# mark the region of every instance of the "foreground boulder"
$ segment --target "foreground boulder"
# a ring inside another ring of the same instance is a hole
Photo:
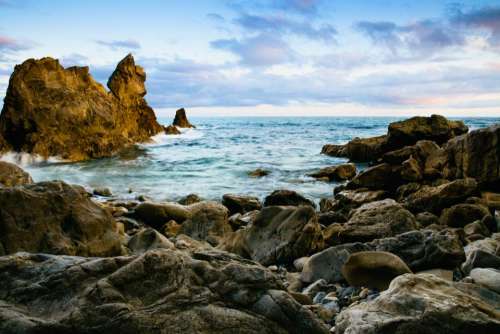
[[[135,218],[145,223],[146,224],[159,230],[164,226],[164,224],[171,220],[181,223],[190,217],[191,214],[187,207],[176,203],[163,203],[143,202],[136,207],[134,212],[130,215]]]
[[[316,207],[316,204],[312,201],[306,198],[300,194],[294,191],[290,190],[276,190],[266,197],[264,201],[264,206],[310,206],[314,208]]]
[[[0,255],[13,253],[21,251],[86,256],[116,256],[122,253],[120,236],[116,231],[116,223],[109,213],[89,199],[84,189],[78,186],[72,186],[62,182],[44,182],[9,188],[0,188],[0,251]]]
[[[181,108],[176,111],[175,117],[173,122],[173,126],[179,127],[182,128],[195,128],[188,120],[186,114],[186,112],[184,108]]]
[[[22,169],[16,165],[8,162],[0,161],[0,186],[10,187],[20,185],[34,183],[30,175]]]
[[[411,273],[411,271],[405,263],[397,256],[391,253],[376,251],[364,251],[350,255],[346,262],[342,268],[342,273],[347,282],[352,286],[361,286],[375,288],[379,290],[385,290],[393,279],[398,276],[407,273]]]
[[[499,298],[497,294],[475,285],[462,283],[453,283],[430,274],[407,274],[398,277],[392,281],[388,290],[384,291],[375,299],[371,301],[354,305],[341,312],[336,319],[336,333],[342,334],[353,333],[375,334],[402,333],[485,333],[490,334],[497,333],[500,326]]]
[[[223,236],[232,231],[231,227],[228,220],[228,209],[224,206],[216,202],[208,201],[204,201],[195,203],[187,207],[190,214],[189,218],[182,223],[179,233],[185,234],[196,240],[206,241],[213,245],[218,244]]]
[[[3,137],[10,150],[37,154],[44,157],[57,156],[70,160],[82,160],[109,156],[130,144],[147,141],[154,135],[163,130],[144,98],[146,92],[144,84],[146,76],[141,66],[136,66],[132,55],[128,55],[120,62],[108,81],[109,92],[90,75],[88,67],[76,67],[63,68],[56,59],[44,58],[38,60],[30,59],[16,66],[10,80],[0,118],[0,137]]]
[[[257,261],[264,265],[277,264],[290,264],[296,259],[310,254],[322,247],[322,240],[321,229],[318,223],[314,209],[309,206],[290,207],[278,206],[264,207],[250,225],[227,236],[224,241],[220,246],[220,248]]]
[[[175,334],[186,333],[302,333],[325,334],[329,332],[312,313],[294,300],[284,289],[282,282],[267,269],[257,264],[226,253],[209,250],[199,250],[192,253],[175,250],[158,249],[136,256],[108,258],[88,258],[21,253],[0,258],[0,333],[171,333]]]

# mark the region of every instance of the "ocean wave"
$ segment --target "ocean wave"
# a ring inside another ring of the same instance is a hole
[[[8,152],[0,156],[0,160],[12,163],[22,167],[27,167],[35,165],[40,165],[60,163],[65,163],[69,161],[60,158],[51,156],[52,157],[45,158],[39,155],[35,154],[15,152]]]

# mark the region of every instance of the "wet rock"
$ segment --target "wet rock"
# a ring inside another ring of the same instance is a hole
[[[226,207],[216,202],[205,201],[190,205],[188,208],[190,215],[182,224],[180,232],[187,235],[196,240],[201,240],[209,242],[212,246],[218,244],[221,238],[232,230],[228,220],[228,211]]]
[[[371,161],[375,160],[383,154],[385,145],[386,145],[387,137],[385,135],[381,136],[368,138],[355,138],[346,144],[346,155],[351,161],[358,162],[362,162]]]
[[[111,197],[112,195],[112,193],[110,189],[105,187],[98,187],[100,188],[96,188],[93,190],[93,194],[98,196],[107,197]]]
[[[455,333],[496,333],[500,327],[500,318],[498,312],[499,301],[498,296],[472,284],[456,283],[450,282],[428,274],[405,274],[393,280],[389,288],[372,301],[355,305],[344,310],[336,317],[336,334],[357,333],[362,328],[364,333],[376,334],[389,333],[428,333],[432,332]]]
[[[158,333],[160,327],[166,333],[231,333],[236,330],[243,333],[315,333],[329,333],[321,321],[284,291],[281,281],[268,270],[255,263],[230,254],[213,250],[200,250],[192,252],[162,249],[157,249],[136,256],[108,258],[88,258],[19,253],[15,255],[0,258],[0,298],[4,306],[0,309],[0,333],[24,332],[41,333],[93,332],[98,333]]]
[[[0,161],[0,186],[9,187],[20,185],[29,184],[34,183],[30,175],[22,169],[16,165],[8,162]]]
[[[472,251],[468,251],[466,261],[462,265],[462,270],[465,274],[469,274],[472,269],[476,268],[493,268],[500,269],[500,257],[496,254],[487,252],[482,250],[477,249]]]
[[[416,221],[413,215],[392,199],[385,199],[385,200],[364,204],[360,207],[351,211],[351,215],[348,221],[342,225],[342,229],[338,236],[341,243],[349,242],[367,242],[373,240],[392,236],[416,229]]]
[[[260,211],[256,210],[255,210],[242,214],[238,213],[229,217],[229,222],[233,230],[237,230],[243,227],[247,226],[252,223],[258,215]]]
[[[271,206],[310,206],[314,208],[316,207],[315,203],[296,192],[291,190],[276,190],[266,197],[264,201],[264,207]]]
[[[316,172],[315,172],[308,175],[314,178],[321,179],[325,178],[331,181],[340,181],[347,180],[353,178],[356,174],[356,168],[354,164],[341,164],[339,165],[323,168]]]
[[[476,268],[470,271],[470,276],[474,281],[474,282],[479,284],[483,286],[500,294],[500,271],[492,268]]]
[[[335,211],[330,211],[326,212],[320,213],[318,215],[318,221],[320,225],[324,226],[328,226],[334,223],[343,223],[347,221],[347,217],[343,214],[339,212]]]
[[[227,236],[224,241],[219,247],[224,250],[232,252],[259,262],[264,265],[279,264],[290,264],[296,259],[310,254],[322,247],[322,238],[321,229],[318,223],[314,210],[309,206],[290,207],[270,206],[262,209],[251,225],[244,229],[239,230]]]
[[[230,215],[237,213],[243,214],[252,211],[256,210],[260,210],[262,206],[258,198],[253,196],[247,196],[231,194],[224,194],[222,200],[222,204],[228,208]]]
[[[167,135],[177,135],[181,134],[180,130],[174,125],[171,125],[164,127],[164,133]]]
[[[0,188],[0,250],[0,255],[9,254],[20,251],[87,256],[115,256],[121,254],[121,237],[116,231],[116,222],[106,210],[89,199],[87,193],[82,187],[69,185],[60,181],[31,184],[8,188]]]
[[[451,121],[440,115],[433,115],[430,117],[414,117],[402,121],[391,123],[388,128],[387,146],[393,148],[399,148],[405,146],[414,144],[421,140],[429,140],[441,144],[456,136],[466,133],[468,129],[462,121]]]
[[[108,81],[109,92],[92,78],[87,67],[76,67],[63,68],[56,59],[44,58],[38,60],[30,59],[16,66],[10,80],[0,118],[0,134],[13,151],[37,154],[43,157],[56,156],[75,161],[109,156],[134,143],[148,141],[150,137],[162,131],[162,126],[157,122],[153,111],[144,99],[146,92],[144,84],[146,77],[144,71],[140,66],[136,66],[132,55],[128,55],[120,62]]]
[[[177,127],[184,128],[195,128],[195,126],[194,126],[188,121],[184,107],[176,111],[175,117],[172,125]]]
[[[169,249],[175,249],[174,244],[154,229],[150,228],[146,228],[134,234],[134,235],[128,242],[127,246],[134,254],[138,254],[146,252],[150,250],[162,248]]]
[[[163,203],[143,202],[137,206],[131,216],[142,221],[152,227],[159,230],[163,227],[165,223],[171,220],[181,223],[188,219],[191,215],[190,210],[186,207],[176,203]]]
[[[498,148],[500,145],[500,125],[497,124],[489,127],[472,131],[465,135],[453,139],[448,142],[444,148],[446,156],[446,162],[443,173],[444,177],[449,178],[464,178],[471,177],[477,180],[480,185],[487,185],[498,186],[500,179],[500,152]]]
[[[248,172],[248,176],[256,178],[262,177],[266,176],[270,174],[270,171],[259,168],[252,171]]]
[[[463,227],[477,220],[481,220],[485,216],[490,214],[488,208],[481,205],[475,204],[458,204],[448,208],[444,209],[441,214],[440,219],[441,224],[453,227]]]
[[[393,279],[398,276],[407,273],[411,273],[411,271],[405,263],[397,256],[391,253],[376,251],[364,251],[351,254],[342,268],[342,274],[347,281],[352,286],[360,286],[376,288],[380,290],[385,290]]]
[[[460,179],[437,186],[424,186],[417,191],[407,197],[404,203],[409,210],[415,213],[426,211],[436,214],[440,213],[442,209],[446,208],[464,201],[467,198],[474,195],[477,190],[477,182],[473,179],[470,178],[466,179]]]
[[[200,202],[203,200],[196,194],[188,194],[188,195],[182,198],[178,201],[178,203],[184,205],[188,205]]]
[[[322,148],[322,149],[321,153],[324,154],[335,157],[346,157],[347,154],[345,145],[344,145],[325,144]]]

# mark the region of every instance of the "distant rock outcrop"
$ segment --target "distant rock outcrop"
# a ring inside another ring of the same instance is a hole
[[[109,92],[90,75],[88,67],[76,67],[63,68],[58,60],[47,57],[38,60],[30,59],[16,66],[10,80],[0,118],[0,143],[3,151],[8,150],[38,154],[44,157],[55,156],[75,161],[109,156],[128,145],[149,140],[152,136],[164,130],[157,121],[154,112],[144,99],[146,92],[144,84],[146,77],[144,70],[135,64],[134,59],[130,54],[120,62],[108,81]]]
[[[173,125],[181,128],[195,128],[195,126],[190,123],[187,118],[185,109],[183,108],[176,110],[176,114],[173,123]]]

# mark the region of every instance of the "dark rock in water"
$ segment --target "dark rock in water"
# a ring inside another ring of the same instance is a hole
[[[347,157],[346,147],[347,146],[343,145],[325,144],[322,148],[322,149],[321,153],[324,154],[335,157]]]
[[[98,187],[100,188],[96,188],[93,190],[93,194],[98,196],[107,197],[111,197],[112,195],[112,193],[110,189],[105,187]]]
[[[0,161],[0,186],[10,187],[20,185],[29,184],[34,183],[30,175],[22,169],[16,165],[8,162]]]
[[[170,135],[177,135],[181,134],[180,130],[175,126],[174,125],[171,125],[164,127],[164,130],[165,134]]]
[[[365,334],[410,333],[483,333],[492,334],[497,333],[500,326],[500,315],[498,311],[500,304],[500,300],[497,294],[473,284],[456,283],[447,281],[430,274],[407,274],[398,277],[391,282],[390,288],[371,301],[357,304],[343,310],[336,318],[336,334],[359,333],[359,328]]]
[[[447,178],[464,178],[471,177],[476,179],[480,185],[500,186],[500,125],[495,125],[490,127],[476,130],[462,136],[454,138],[447,143],[444,148],[446,158],[446,162],[444,167],[443,176]]]
[[[262,177],[266,176],[270,174],[270,172],[266,170],[258,168],[258,169],[248,172],[248,174],[250,177],[254,177],[259,178],[257,177]]]
[[[172,125],[175,126],[182,128],[195,128],[188,120],[186,114],[186,112],[184,108],[181,108],[176,111],[175,117]]]
[[[407,273],[412,273],[406,264],[397,256],[391,253],[379,251],[364,251],[351,254],[342,268],[342,274],[348,283],[352,286],[375,288],[379,290],[385,290],[393,279],[398,276]]]
[[[223,194],[222,204],[228,208],[230,216],[236,213],[243,214],[252,211],[261,209],[262,205],[257,197],[250,196],[246,196],[231,194]]]
[[[0,251],[0,255],[23,251],[86,256],[116,256],[122,253],[120,236],[116,231],[116,223],[108,212],[89,199],[86,192],[82,187],[69,185],[63,182],[44,182],[8,188],[0,188]]]
[[[276,190],[266,197],[264,201],[264,206],[310,206],[314,208],[316,207],[316,204],[312,201],[308,199],[296,192],[291,190]]]
[[[16,66],[10,80],[0,118],[0,134],[13,151],[38,154],[44,157],[56,156],[75,161],[109,156],[134,143],[148,141],[150,137],[162,131],[162,126],[157,122],[153,111],[144,99],[146,92],[144,84],[146,77],[143,69],[135,64],[132,55],[128,55],[118,65],[108,82],[109,92],[92,78],[87,67],[72,67],[64,69],[57,60],[50,58],[43,58],[39,60],[30,59]]]
[[[324,178],[330,181],[340,181],[347,180],[353,178],[356,174],[356,166],[353,164],[343,164],[339,165],[323,168],[316,172],[309,174],[309,176],[320,179]]]
[[[409,195],[404,202],[407,208],[414,213],[426,211],[433,213],[438,214],[445,208],[463,201],[467,198],[477,193],[477,182],[471,178],[466,179],[461,179],[445,183],[439,186],[423,186],[417,191]]]
[[[468,131],[468,127],[461,121],[451,121],[440,115],[433,115],[430,117],[414,117],[402,121],[391,123],[388,128],[387,146],[391,148],[398,148],[409,145],[413,145],[420,140],[429,140],[441,144],[456,136],[464,134]]]
[[[441,214],[440,219],[440,224],[453,227],[463,227],[470,223],[478,220],[481,221],[485,216],[490,215],[490,213],[487,207],[477,204],[457,204],[449,208],[444,209]]]
[[[385,200],[367,203],[356,209],[352,210],[351,215],[348,221],[342,225],[340,230],[337,234],[337,237],[341,243],[352,242],[368,242],[375,239],[389,237],[416,229],[416,222],[415,218],[409,211],[405,209],[398,203],[391,199],[385,199]]]
[[[203,201],[191,205],[187,207],[190,214],[189,218],[182,223],[179,233],[182,233],[196,240],[206,241],[212,245],[216,245],[224,235],[232,231],[231,227],[228,220],[228,209],[224,206],[216,202],[208,201]]]
[[[269,270],[255,263],[230,254],[209,249],[201,249],[190,252],[171,249],[157,249],[136,256],[108,258],[88,258],[21,253],[0,258],[0,298],[2,306],[0,310],[0,333],[133,333],[150,334],[163,332],[175,334],[188,333],[225,333],[272,334],[299,333],[327,334],[328,330],[311,312],[297,302],[286,292],[280,279]]]
[[[182,198],[178,201],[178,203],[184,205],[188,205],[200,202],[203,200],[196,194],[188,194],[188,195]]]
[[[279,264],[291,264],[296,259],[310,254],[322,248],[323,244],[321,229],[318,223],[314,209],[309,206],[290,207],[270,206],[262,209],[251,225],[228,235],[219,247],[224,250],[232,252],[259,262],[264,265]]]
[[[344,145],[334,145],[328,144],[323,146],[321,153],[331,156],[338,157],[346,157],[350,159],[350,161],[357,162],[362,162],[375,160],[383,154],[387,138],[384,134],[383,136],[367,138],[355,138],[346,144]]]

